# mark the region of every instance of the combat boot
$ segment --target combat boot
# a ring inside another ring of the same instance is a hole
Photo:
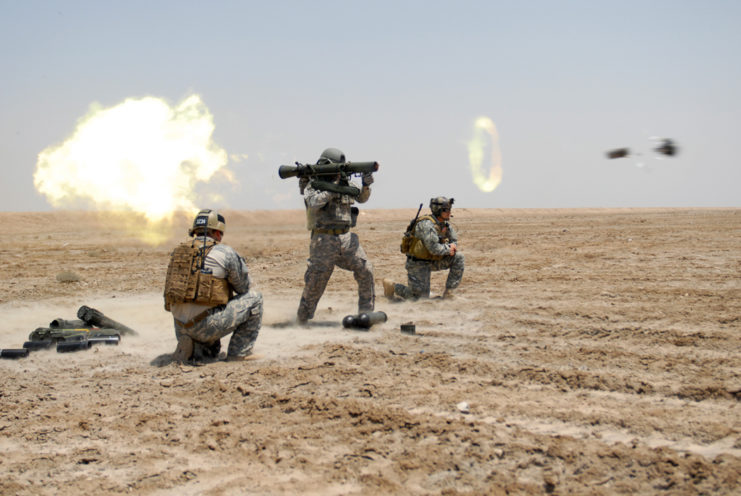
[[[181,334],[178,339],[178,343],[175,351],[172,357],[173,360],[180,363],[188,361],[192,357],[194,348],[194,344],[193,339],[186,335]]]
[[[205,362],[216,360],[218,359],[221,348],[220,340],[217,340],[212,343],[203,343],[194,341],[193,351],[191,359],[198,362],[202,361]]]
[[[310,312],[309,307],[305,300],[303,296],[302,297],[297,310],[297,316],[296,320],[298,325],[303,326],[307,326],[308,322],[313,316],[313,311],[310,316]]]
[[[384,290],[384,296],[388,298],[389,299],[393,299],[395,294],[395,283],[392,281],[388,279],[383,279],[382,282]]]
[[[455,290],[451,288],[446,288],[442,296],[443,299],[452,300],[456,299]]]

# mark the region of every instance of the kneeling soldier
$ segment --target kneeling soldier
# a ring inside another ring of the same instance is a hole
[[[398,297],[405,299],[429,298],[431,271],[449,270],[443,298],[452,298],[454,289],[459,286],[464,270],[464,256],[457,250],[457,233],[449,221],[454,198],[437,197],[430,200],[431,215],[425,215],[413,221],[402,245],[402,252],[407,255],[406,267],[408,278],[408,287],[386,279],[383,280],[384,294],[389,300]]]
[[[181,362],[196,358],[217,358],[220,348],[220,338],[232,333],[227,352],[227,360],[243,360],[251,354],[261,325],[263,300],[261,293],[254,291],[245,260],[231,247],[220,243],[225,231],[225,218],[215,210],[205,209],[198,213],[189,232],[191,239],[181,244],[172,252],[168,268],[164,293],[165,309],[172,312],[178,345],[172,359]]]

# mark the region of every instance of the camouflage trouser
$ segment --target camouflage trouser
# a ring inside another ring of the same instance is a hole
[[[359,312],[374,310],[375,292],[374,288],[373,267],[359,243],[359,237],[354,233],[348,233],[337,235],[313,233],[311,241],[310,253],[304,278],[305,285],[298,309],[298,319],[302,321],[313,318],[317,305],[336,266],[342,269],[352,271],[358,284],[358,304]]]
[[[246,356],[250,354],[258,335],[261,324],[263,309],[263,298],[260,292],[250,291],[232,298],[226,305],[215,307],[209,311],[209,315],[189,329],[184,328],[175,321],[175,327],[176,337],[182,334],[188,335],[197,343],[208,346],[225,336],[232,333],[228,348],[227,355],[237,357]]]
[[[408,274],[408,287],[401,284],[395,284],[394,291],[395,295],[405,299],[429,298],[430,292],[430,280],[432,271],[449,270],[448,276],[445,284],[446,289],[454,289],[458,287],[461,281],[464,270],[464,257],[462,253],[457,253],[453,256],[446,256],[440,260],[431,260],[429,261],[408,259],[405,266]]]

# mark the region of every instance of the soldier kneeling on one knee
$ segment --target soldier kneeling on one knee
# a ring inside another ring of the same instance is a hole
[[[424,215],[413,220],[402,241],[401,251],[407,255],[406,267],[408,279],[408,285],[399,284],[387,279],[383,279],[384,295],[390,299],[407,299],[430,298],[430,280],[432,271],[449,270],[444,291],[443,298],[452,298],[454,290],[459,286],[464,270],[464,256],[457,249],[458,240],[456,231],[449,221],[454,198],[436,197],[430,200],[431,215]]]
[[[205,209],[198,213],[189,232],[190,239],[176,247],[170,258],[164,292],[165,308],[173,314],[175,332],[178,343],[173,359],[180,362],[196,359],[215,359],[219,356],[221,338],[231,333],[226,360],[242,360],[250,356],[260,328],[263,309],[263,299],[261,293],[254,291],[245,260],[230,246],[220,243],[225,231],[225,218],[215,210]]]

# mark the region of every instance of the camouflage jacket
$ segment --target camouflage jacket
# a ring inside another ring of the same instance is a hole
[[[306,207],[307,217],[307,229],[312,230],[316,228],[323,229],[342,229],[349,228],[352,224],[352,220],[351,207],[355,202],[364,203],[369,199],[371,191],[369,186],[363,186],[358,197],[354,198],[350,196],[327,191],[321,191],[314,188],[309,183],[304,190],[304,202]]]
[[[449,222],[445,221],[440,222],[429,217],[423,217],[416,224],[414,230],[414,237],[420,240],[428,252],[435,257],[440,257],[449,255],[450,249],[450,244],[457,243],[457,234],[454,228]]]

